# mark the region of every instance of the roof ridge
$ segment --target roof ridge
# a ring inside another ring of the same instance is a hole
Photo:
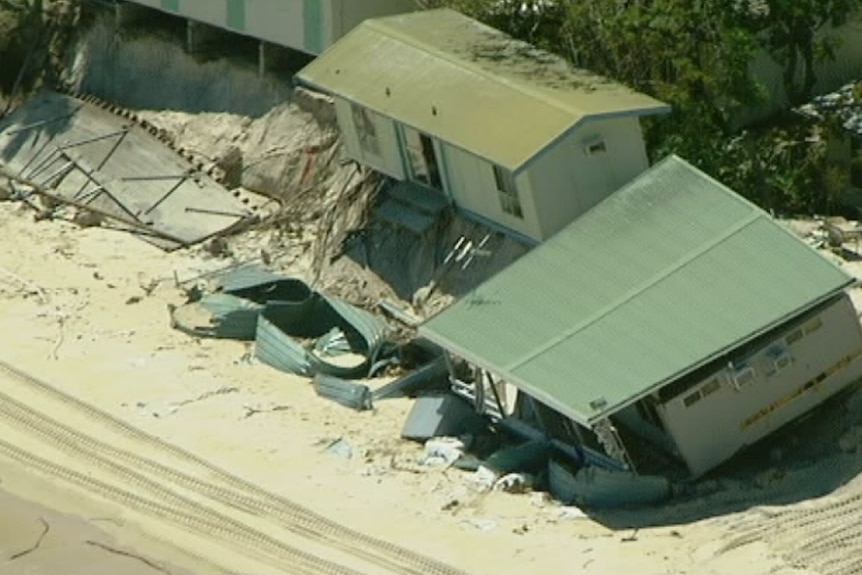
[[[736,234],[763,218],[769,218],[768,214],[755,207],[748,216],[727,229],[723,234],[712,241],[706,243],[698,249],[687,253],[685,257],[681,258],[671,267],[656,274],[629,291],[616,301],[606,306],[591,316],[532,350],[527,354],[505,366],[505,371],[511,373],[539,355],[569,339],[630,301],[647,290],[674,274],[696,259],[720,245]]]
[[[476,65],[472,65],[464,59],[434,47],[428,43],[394,29],[382,23],[387,20],[404,17],[404,14],[367,20],[363,23],[373,29],[405,43],[435,55],[448,62],[459,66],[464,69],[482,76],[492,81],[506,86],[529,96],[540,100],[568,114],[572,114],[572,108],[561,105],[559,101],[540,91],[533,89],[528,86],[494,74]],[[481,23],[454,10],[443,8],[438,11],[443,12],[447,11],[464,16],[468,24],[481,26],[504,35],[508,40],[521,43],[527,46],[531,45]],[[586,118],[596,116],[581,109],[572,115],[581,115],[581,120],[573,122],[572,125]],[[615,80],[609,80],[614,84],[631,89]],[[565,62],[561,56],[542,50]]]

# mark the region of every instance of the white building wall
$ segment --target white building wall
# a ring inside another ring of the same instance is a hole
[[[460,208],[535,240],[541,240],[530,181],[525,172],[515,179],[523,214],[523,218],[516,217],[503,211],[494,175],[493,164],[486,160],[463,150],[444,143],[440,146],[443,151],[443,161],[452,200]]]
[[[384,116],[368,111],[370,117],[375,127],[380,153],[376,154],[370,154],[360,146],[356,127],[353,120],[353,114],[350,101],[335,96],[334,100],[338,124],[347,157],[396,179],[405,179],[404,168],[394,121]]]
[[[536,158],[527,168],[536,203],[536,209],[542,239],[546,239],[567,225],[590,208],[629,182],[649,167],[649,165],[638,117],[630,117],[610,120],[598,120],[582,125]],[[587,153],[587,145],[604,142],[606,152]]]
[[[752,380],[738,389],[734,386],[732,373],[725,367],[685,392],[656,407],[668,433],[673,439],[693,475],[700,475],[733,455],[742,448],[755,442],[814,407],[862,376],[862,332],[853,305],[846,295],[816,316],[790,326],[774,341],[749,356],[744,364],[754,369]],[[772,373],[774,365],[769,351],[784,349],[790,354],[790,365]],[[715,381],[719,382],[712,392],[704,395],[704,387]],[[734,365],[737,373],[742,363],[738,359]]]

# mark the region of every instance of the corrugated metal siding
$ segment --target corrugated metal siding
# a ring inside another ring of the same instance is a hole
[[[254,352],[255,357],[263,363],[282,371],[308,376],[313,373],[309,359],[309,355],[305,348],[296,340],[279,329],[267,315],[267,309],[258,318]]]
[[[589,116],[637,115],[667,111],[667,105],[613,82],[584,71],[571,68],[568,63],[449,9],[424,11],[365,21],[297,75],[302,81],[355,102],[507,168],[515,171],[578,122]]]
[[[587,425],[704,361],[771,326],[852,282],[850,277],[792,235],[767,214],[680,159],[673,156],[660,163],[419,329],[431,340],[496,373],[561,412]]]

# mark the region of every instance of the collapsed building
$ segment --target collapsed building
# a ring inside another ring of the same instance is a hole
[[[572,66],[559,57],[533,47],[450,9],[414,12],[366,20],[296,75],[299,83],[332,96],[347,156],[401,183],[390,190],[391,199],[379,207],[382,214],[420,233],[432,226],[434,220],[419,214],[434,214],[448,206],[477,221],[533,244],[545,239],[649,167],[639,118],[668,112],[668,105],[612,81]]]
[[[423,324],[418,332],[447,351],[452,388],[497,420],[525,422],[579,458],[645,473],[674,469],[697,477],[855,382],[862,374],[862,330],[845,290],[855,281],[750,202],[675,156],[649,168],[638,118],[668,111],[665,104],[583,70],[451,10],[434,10],[367,20],[296,75],[300,84],[332,95],[347,156],[397,181],[377,210],[419,233],[432,228],[432,218],[410,214],[409,206],[443,206],[536,247]]]
[[[601,450],[632,470],[652,471],[658,461],[676,461],[698,476],[844,389],[862,376],[862,330],[845,290],[855,281],[754,205],[677,157],[668,157],[421,327],[419,332],[448,351],[453,384],[486,411],[489,402],[496,416],[527,417],[540,431],[567,444]]]

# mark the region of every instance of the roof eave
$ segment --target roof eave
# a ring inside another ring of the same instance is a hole
[[[591,429],[596,423],[615,414],[673,382],[689,374],[745,344],[777,328],[796,317],[808,312],[837,295],[858,282],[849,276],[845,284],[770,323],[746,337],[738,340],[665,379],[651,384],[643,390],[616,404],[597,410],[591,415],[586,415],[512,374],[492,365],[438,333],[420,326],[419,333],[430,341],[459,356],[478,367],[493,373],[579,424]]]

